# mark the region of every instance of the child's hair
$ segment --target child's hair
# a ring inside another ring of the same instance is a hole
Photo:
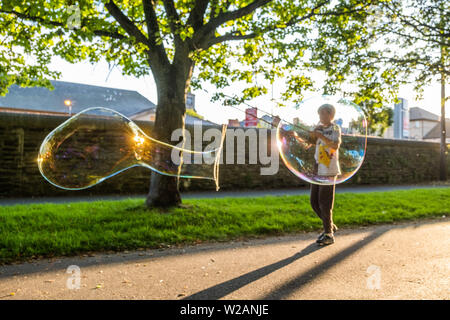
[[[334,118],[336,110],[334,106],[330,104],[324,104],[320,106],[318,110],[318,112],[319,114],[321,110],[325,110],[330,114],[332,118]]]

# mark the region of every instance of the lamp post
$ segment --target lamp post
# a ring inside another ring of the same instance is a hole
[[[69,116],[71,116],[72,108],[72,101],[70,99],[66,99],[64,102],[65,106],[67,106],[69,109]]]

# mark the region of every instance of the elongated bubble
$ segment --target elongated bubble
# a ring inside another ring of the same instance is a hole
[[[50,133],[44,140],[40,148],[38,160],[39,169],[44,178],[54,185],[63,189],[78,190],[91,187],[131,167],[142,166],[164,175],[186,178],[210,179],[215,181],[217,191],[219,187],[218,174],[220,156],[226,129],[226,125],[222,127],[222,131],[216,141],[208,146],[210,150],[204,151],[194,151],[185,149],[159,141],[147,135],[132,121],[116,111],[105,108],[91,108],[83,111],[70,118]],[[190,159],[195,157],[202,160],[192,163],[185,163],[182,159]]]

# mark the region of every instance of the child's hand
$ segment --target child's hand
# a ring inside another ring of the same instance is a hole
[[[316,138],[324,140],[324,138],[325,138],[323,134],[317,131],[315,131],[315,136]]]

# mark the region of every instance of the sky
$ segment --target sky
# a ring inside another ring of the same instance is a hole
[[[100,62],[94,65],[86,62],[71,64],[55,56],[50,66],[50,70],[56,70],[61,72],[61,77],[57,80],[100,86],[130,90],[136,91],[151,101],[156,104],[157,100],[156,87],[152,76],[147,76],[139,78],[122,75],[119,67],[109,70],[107,62]],[[206,119],[216,123],[228,123],[228,119],[236,119],[243,120],[245,116],[243,112],[232,108],[223,107],[220,103],[212,103],[210,100],[210,93],[214,91],[214,86],[206,86],[206,91],[193,91],[196,97],[196,111]],[[412,86],[405,86],[400,89],[399,96],[408,100],[409,107],[420,107],[435,114],[440,115],[440,99],[441,91],[439,82],[425,88],[423,96],[423,100],[416,101],[414,92]],[[269,94],[254,101],[248,103],[263,110],[276,113],[276,109],[271,101],[272,93],[269,87]],[[274,86],[273,95],[276,100],[279,96],[275,84]],[[446,108],[446,117],[450,117],[449,103],[447,101]],[[305,98],[312,97],[317,94],[312,93],[305,94]],[[446,89],[447,97],[450,92],[450,87],[447,84]],[[264,113],[258,113],[259,118]],[[321,79],[316,77],[320,84]]]

